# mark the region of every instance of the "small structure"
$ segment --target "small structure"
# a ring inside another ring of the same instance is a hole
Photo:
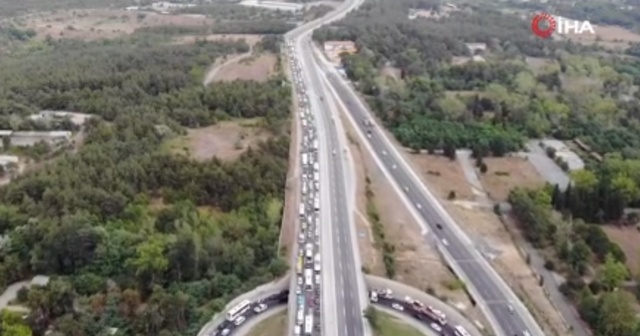
[[[56,111],[44,110],[37,113],[29,116],[29,119],[37,121],[43,121],[48,122],[52,121],[61,120],[68,118],[74,124],[80,126],[84,124],[91,116],[87,114],[70,112],[64,111]]]
[[[47,276],[41,275],[37,275],[33,277],[30,283],[30,286],[34,286],[35,285],[45,287],[43,286],[47,286],[50,280],[51,279]]]
[[[567,165],[569,170],[572,171],[584,169],[585,165],[583,160],[574,152],[572,151],[561,141],[553,139],[545,139],[540,141],[542,145],[545,149],[552,148],[555,152],[555,156],[563,160]]]
[[[472,55],[477,55],[477,54],[485,52],[487,48],[487,45],[484,43],[467,43],[465,44],[469,51]]]
[[[341,59],[340,55],[344,53],[353,54],[358,51],[355,42],[351,41],[328,41],[324,43],[324,51],[327,56],[332,63],[337,64],[341,64]]]
[[[43,132],[37,131],[22,131],[0,130],[0,137],[9,137],[11,146],[24,147],[32,146],[40,142],[44,142],[51,146],[57,146],[66,144],[71,142],[72,132],[68,131],[47,131]]]

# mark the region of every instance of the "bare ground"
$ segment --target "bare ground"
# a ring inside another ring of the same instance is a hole
[[[213,35],[202,36],[188,35],[176,37],[174,40],[177,43],[193,43],[197,40],[216,41],[235,41],[244,40],[249,46],[253,46],[262,39],[263,35],[251,34],[211,34]]]
[[[620,246],[620,248],[624,251],[627,258],[626,264],[633,274],[637,274],[640,270],[640,232],[634,227],[620,227],[609,225],[601,226],[609,238],[614,242]]]
[[[260,120],[256,119],[254,120],[230,121],[224,121],[212,126],[195,129],[189,129],[187,136],[181,136],[171,140],[167,145],[171,151],[188,155],[197,160],[208,160],[215,156],[222,160],[232,160],[236,158],[250,146],[254,145],[260,141],[268,139],[269,133],[254,124]]]
[[[359,177],[357,184],[357,211],[355,215],[359,246],[363,264],[371,274],[386,277],[381,251],[375,247],[371,225],[367,216],[366,206],[367,200],[365,194],[366,184],[365,180],[368,175],[371,182],[370,186],[374,194],[374,202],[380,216],[380,220],[384,227],[385,240],[395,246],[396,276],[394,280],[401,282],[422,290],[432,289],[440,297],[448,300],[464,311],[465,314],[473,319],[482,321],[481,313],[477,309],[473,308],[466,294],[461,290],[450,290],[447,286],[456,281],[455,277],[443,263],[438,253],[427,244],[423,237],[421,230],[394,189],[376,165],[372,158],[365,148],[360,148],[359,140],[354,135],[353,129],[347,120],[342,120],[348,135],[350,150],[353,157],[355,176]]]
[[[507,200],[510,191],[515,187],[537,188],[544,185],[544,181],[537,172],[531,163],[524,157],[510,156],[499,158],[487,158],[483,159],[488,169],[485,174],[481,174],[480,179],[489,196],[496,202],[502,202]]]
[[[439,196],[443,205],[465,232],[479,245],[488,246],[491,253],[497,253],[492,262],[497,271],[519,296],[523,298],[548,335],[566,335],[562,318],[538,284],[533,272],[520,252],[514,240],[521,239],[517,230],[508,230],[491,208],[479,206],[469,184],[459,163],[437,155],[409,154],[410,159],[419,170],[424,183],[431,187],[432,192]],[[493,199],[501,201],[506,199],[509,190],[515,186],[531,186],[541,184],[541,179],[527,161],[516,157],[506,157],[504,158],[485,158],[489,171],[481,179],[483,186]],[[451,201],[447,199],[450,190],[456,191],[457,198]],[[494,173],[498,170],[509,174],[505,176],[499,176]],[[439,176],[433,172],[440,172]]]
[[[56,38],[64,37],[69,38],[88,39],[113,38],[132,33],[137,29],[143,27],[173,25],[178,26],[204,26],[213,24],[212,20],[202,16],[185,14],[165,15],[149,12],[137,12],[115,9],[87,9],[85,10],[69,10],[34,14],[24,18],[24,26],[33,29],[37,32],[37,37],[42,38],[49,36]]]
[[[269,52],[255,56],[246,58],[242,58],[237,61],[225,65],[218,70],[214,77],[214,81],[252,80],[257,81],[265,81],[276,72],[277,57]]]
[[[596,43],[610,49],[625,49],[632,43],[636,43],[640,42],[640,34],[634,32],[624,28],[615,26],[599,26],[593,25],[595,34],[584,33],[579,35],[577,34],[566,34],[569,38],[575,41],[586,44],[594,44]]]

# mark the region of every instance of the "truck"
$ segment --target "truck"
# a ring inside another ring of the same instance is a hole
[[[314,269],[316,272],[320,272],[321,270],[321,258],[319,253],[317,254],[316,254],[314,262]]]
[[[302,162],[303,166],[306,166],[308,163],[308,155],[307,153],[303,153],[302,156]]]
[[[317,171],[315,172],[314,173],[314,180],[315,182],[319,182],[319,172]]]
[[[300,217],[304,217],[305,213],[305,208],[304,203],[301,202],[299,208],[299,215]]]

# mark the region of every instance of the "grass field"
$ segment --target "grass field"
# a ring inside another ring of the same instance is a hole
[[[268,318],[257,325],[246,335],[248,336],[277,336],[286,334],[287,320],[287,312],[286,310],[282,312]]]
[[[404,323],[400,320],[388,314],[378,310],[378,317],[379,327],[374,332],[374,336],[424,336],[423,334],[414,328]]]

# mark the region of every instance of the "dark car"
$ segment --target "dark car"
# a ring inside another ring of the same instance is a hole
[[[442,229],[442,225],[440,223],[436,223],[436,227],[439,229]]]

